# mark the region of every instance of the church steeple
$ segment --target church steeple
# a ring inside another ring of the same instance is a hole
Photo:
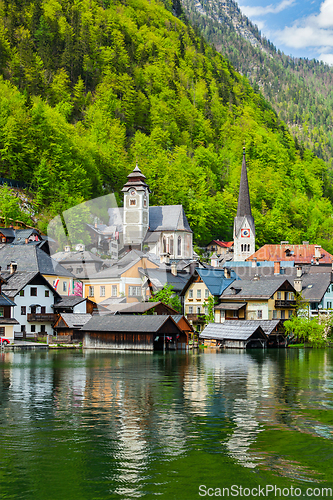
[[[254,220],[252,215],[251,208],[249,189],[247,174],[247,168],[245,154],[245,148],[243,148],[243,157],[239,192],[237,214],[234,220],[234,261],[244,261],[255,252],[255,227]]]
[[[237,213],[237,217],[241,217],[248,216],[252,217],[249,190],[247,174],[247,170],[245,152],[245,146],[243,149],[243,157],[240,183],[238,203]]]

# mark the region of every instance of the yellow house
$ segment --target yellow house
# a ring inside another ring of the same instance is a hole
[[[113,266],[97,273],[86,279],[82,279],[83,285],[83,296],[88,298],[98,304],[108,298],[126,296],[128,302],[137,302],[143,299],[142,276],[139,271],[140,269],[151,268],[155,269],[160,267],[147,257],[135,251],[131,251],[121,259]]]
[[[203,269],[197,268],[183,290],[181,294],[184,298],[184,314],[189,322],[190,321],[194,329],[198,332],[202,331],[203,327],[208,322],[209,304],[212,297],[214,301],[218,299],[225,288],[235,281],[235,274],[233,271],[225,269]]]
[[[221,295],[219,304],[215,308],[215,322],[223,322],[227,319],[267,320],[278,319],[288,319],[294,314],[296,303],[294,295],[296,291],[289,281],[284,278],[263,278],[255,280],[238,280],[231,284]]]

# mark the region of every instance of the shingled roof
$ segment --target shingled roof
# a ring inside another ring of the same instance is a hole
[[[263,278],[258,280],[252,281],[239,280],[232,284],[225,290],[221,296],[221,299],[226,299],[234,301],[241,300],[260,299],[264,299],[268,300],[277,291],[281,289],[295,292],[294,288],[288,280],[284,278]]]
[[[168,321],[174,322],[168,315],[150,315],[146,316],[138,315],[125,315],[117,316],[110,314],[111,315],[93,316],[84,327],[84,331],[103,332],[126,332],[155,333]]]
[[[188,222],[182,205],[166,205],[162,206],[153,206],[149,207],[149,228],[147,236],[148,236],[149,232],[156,231],[185,231],[192,232]]]
[[[310,244],[292,245],[288,243],[278,245],[268,244],[263,246],[247,259],[247,261],[254,261],[252,260],[261,261],[293,261],[297,264],[309,264],[317,262],[315,246],[316,246],[320,254],[318,261],[319,264],[331,264],[333,261],[333,255],[330,254],[318,245]]]
[[[257,334],[256,336],[263,339],[267,339],[266,335],[260,324],[256,321],[248,321],[244,320],[242,321],[226,321],[223,323],[210,323],[207,325],[199,336],[200,339],[232,340],[240,341],[245,341],[255,334]]]

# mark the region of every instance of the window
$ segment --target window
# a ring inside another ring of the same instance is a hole
[[[164,235],[163,240],[163,253],[166,253],[167,251],[166,237]]]
[[[281,291],[278,291],[277,294],[277,300],[281,300],[282,296],[282,295]]]
[[[40,330],[41,333],[45,333],[46,331],[46,326],[45,325],[41,325]]]
[[[262,319],[262,310],[257,310],[257,319]]]
[[[170,248],[170,254],[173,255],[174,251],[174,244],[173,237],[170,238],[170,244],[169,242]]]
[[[233,316],[234,318],[238,318],[238,311],[236,310],[233,311]]]
[[[277,319],[277,310],[273,310],[273,319]]]
[[[189,306],[188,311],[189,314],[193,314],[193,306]]]
[[[0,327],[0,336],[5,336],[5,327]]]
[[[20,296],[24,296],[24,290],[21,290],[19,294]]]
[[[46,307],[45,306],[41,306],[41,314],[45,314],[46,312]]]
[[[331,309],[332,307],[332,302],[327,302],[327,309]]]
[[[281,319],[285,319],[285,311],[283,310],[281,310]]]
[[[21,315],[26,315],[26,306],[21,306]]]
[[[0,317],[4,317],[4,308],[2,307],[0,307]]]
[[[193,289],[190,289],[189,292],[189,298],[192,299],[193,299]]]
[[[177,246],[177,252],[178,256],[181,256],[181,236],[178,237]]]
[[[291,301],[292,300],[294,300],[294,296],[292,292],[288,292],[288,296],[287,299]]]
[[[105,297],[105,286],[100,286],[100,297]]]
[[[117,285],[112,285],[112,297],[117,297]]]
[[[21,325],[21,332],[23,335],[26,331],[26,326],[25,325]]]
[[[141,287],[137,286],[129,286],[128,291],[129,289],[129,296],[141,296]]]
[[[208,315],[209,311],[208,312],[208,308],[206,305],[204,308],[204,314],[207,315]]]
[[[130,206],[136,206],[136,200],[134,199],[130,199],[130,204],[129,202]]]
[[[201,299],[201,289],[198,289],[197,292],[197,299]]]
[[[36,306],[30,306],[31,314],[36,314]]]
[[[31,325],[31,332],[34,333],[36,332],[36,326],[35,325]]]
[[[201,306],[197,307],[197,314],[201,314],[201,307],[199,307]]]
[[[49,297],[49,290],[45,290],[45,297]]]
[[[288,317],[289,319],[292,318],[293,314],[293,312],[294,311],[290,310],[288,312]]]
[[[37,288],[33,287],[30,289],[30,296],[37,296]]]
[[[205,297],[206,299],[209,298],[209,291],[206,287],[205,292]]]
[[[145,197],[143,201],[143,206],[146,207],[147,207],[147,200]]]
[[[94,286],[89,286],[88,291],[89,298],[90,297],[94,297]]]
[[[63,284],[63,292],[67,292],[67,282],[64,281]]]

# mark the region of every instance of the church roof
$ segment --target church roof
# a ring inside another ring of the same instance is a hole
[[[245,155],[245,147],[243,150],[243,157],[241,175],[238,202],[237,217],[252,216],[250,200],[249,189],[247,174],[247,169]]]
[[[149,231],[185,231],[192,232],[188,222],[182,205],[168,205],[164,206],[149,207]]]
[[[127,176],[128,180],[121,191],[124,192],[128,191],[131,187],[136,188],[136,189],[141,191],[146,189],[150,191],[148,186],[145,181],[146,178],[139,168],[137,164],[135,168],[135,169]]]

